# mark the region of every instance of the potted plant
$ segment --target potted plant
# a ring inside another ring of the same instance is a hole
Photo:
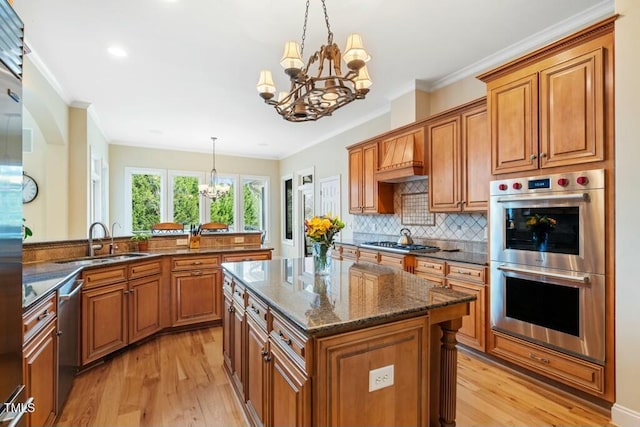
[[[131,241],[136,242],[138,249],[136,250],[141,251],[147,251],[148,249],[148,240],[152,237],[150,233],[144,232],[135,232],[133,236],[131,237]]]

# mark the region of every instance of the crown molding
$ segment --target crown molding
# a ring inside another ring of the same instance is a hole
[[[25,56],[34,66],[63,101],[65,104],[70,105],[71,101],[69,97],[61,85],[50,70],[43,61],[36,51],[30,46],[30,53]],[[25,44],[31,45],[25,37]]]
[[[604,0],[590,8],[583,11],[526,38],[453,73],[431,82],[427,91],[432,92],[468,77],[474,76],[511,60],[517,57],[553,42],[578,30],[614,14],[615,10],[614,0]]]

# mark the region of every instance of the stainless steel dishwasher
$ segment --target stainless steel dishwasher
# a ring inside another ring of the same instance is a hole
[[[79,363],[79,347],[81,290],[84,281],[79,280],[78,276],[74,276],[66,281],[58,290],[58,387],[57,410],[60,413],[71,389],[74,378],[78,371]]]

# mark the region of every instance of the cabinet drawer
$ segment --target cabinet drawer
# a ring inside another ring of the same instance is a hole
[[[271,260],[271,252],[244,252],[246,253],[228,254],[223,255],[223,262],[237,262],[248,261]]]
[[[358,256],[358,248],[354,246],[342,246],[342,258],[345,260],[349,260],[356,261]]]
[[[417,258],[415,269],[415,273],[420,272],[431,275],[440,276],[438,275],[444,276],[445,272],[445,261],[441,261],[433,259],[423,258]]]
[[[100,286],[122,282],[127,280],[127,265],[117,267],[104,268],[88,270],[83,272],[84,290]]]
[[[272,312],[272,329],[270,333],[271,340],[289,356],[304,372],[307,372],[306,365],[306,350],[307,338],[292,326],[282,317],[279,314]]]
[[[401,256],[386,254],[379,254],[379,264],[396,268],[403,269],[405,268],[405,256]]]
[[[52,291],[52,294],[43,301],[23,314],[23,344],[27,343],[31,338],[41,330],[49,323],[55,319],[57,312],[57,302],[56,293]]]
[[[172,257],[172,271],[185,270],[211,268],[215,268],[220,266],[220,256],[194,256],[190,257]]]
[[[134,279],[162,273],[161,272],[161,259],[152,260],[152,261],[136,263],[129,265],[129,279]]]
[[[233,300],[235,301],[236,305],[239,305],[243,310],[245,306],[246,294],[245,287],[236,281],[234,284],[233,291]]]
[[[415,275],[416,275],[423,278],[435,283],[440,286],[445,286],[445,282],[446,280],[444,276],[440,276],[428,274],[424,273],[420,271],[415,271]]]
[[[447,278],[456,278],[461,279],[465,281],[471,281],[484,284],[486,279],[486,269],[485,267],[465,265],[450,263],[452,264],[447,264]]]
[[[490,348],[490,352],[495,355],[565,384],[572,386],[596,395],[601,395],[604,391],[604,367],[548,349],[530,343],[492,330]]]
[[[367,262],[377,264],[379,261],[379,253],[376,251],[370,251],[361,249],[357,252],[359,252],[359,256],[358,261],[361,262]]]
[[[260,300],[251,294],[247,292],[247,298],[246,313],[254,319],[256,323],[260,326],[265,334],[268,330],[268,310],[266,305]]]

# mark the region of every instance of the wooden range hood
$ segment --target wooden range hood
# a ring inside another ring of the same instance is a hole
[[[425,155],[424,129],[422,126],[417,129],[415,128],[384,140],[380,142],[381,161],[376,175],[376,179],[381,182],[399,182],[415,180],[425,178],[428,173]]]

